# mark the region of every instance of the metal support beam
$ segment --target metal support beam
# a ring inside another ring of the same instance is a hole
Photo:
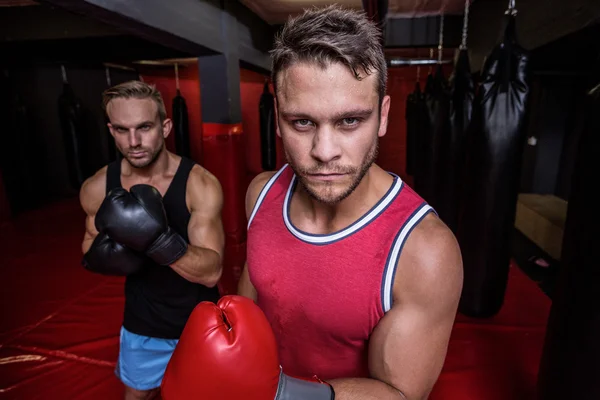
[[[83,0],[79,1],[63,0],[43,0],[48,3],[76,13],[81,14],[114,26],[125,32],[195,56],[211,53],[225,53],[230,45],[228,36],[223,34],[224,30],[236,29],[237,33],[239,59],[260,68],[269,69],[268,49],[272,44],[274,29],[253,14],[246,8],[237,2],[210,0],[127,0]],[[226,20],[231,26],[225,28],[222,24]],[[230,18],[225,19],[224,14]]]
[[[396,48],[407,47],[414,48],[419,47],[428,48],[437,48],[439,42],[440,16],[429,16],[431,17],[411,18],[388,18],[385,27],[385,47],[390,48]],[[462,36],[463,16],[447,15],[444,18],[444,48],[455,48],[459,46],[461,42]]]

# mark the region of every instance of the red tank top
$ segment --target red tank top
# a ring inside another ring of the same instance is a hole
[[[398,259],[405,240],[413,228],[432,208],[397,176],[393,174],[394,182],[383,198],[368,212],[347,228],[331,234],[317,235],[301,231],[294,226],[289,217],[289,205],[296,183],[295,173],[286,165],[263,187],[248,223],[247,250],[247,265],[250,279],[257,292],[257,302],[270,322],[276,337],[283,371],[289,375],[309,378],[315,375],[323,379],[369,376],[367,351],[369,338],[378,322],[392,306],[392,284]]]

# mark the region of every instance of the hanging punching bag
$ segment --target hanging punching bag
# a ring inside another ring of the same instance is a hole
[[[178,88],[172,103],[173,125],[175,140],[176,151],[178,155],[188,158],[191,158],[189,131],[188,112],[185,99],[182,97],[179,89]]]
[[[433,86],[434,78],[433,74],[429,72],[424,91],[420,97],[415,99],[416,103],[415,108],[417,117],[415,119],[416,141],[415,146],[417,155],[414,162],[415,169],[413,176],[414,188],[417,193],[426,200],[431,197],[429,193],[431,185],[428,182],[431,166],[430,150],[431,146],[431,125],[429,111],[426,100],[431,94]]]
[[[425,132],[429,135],[427,139],[426,158],[428,162],[427,168],[426,185],[426,189],[424,193],[424,198],[435,210],[440,205],[438,199],[439,186],[442,179],[442,167],[446,164],[447,152],[450,136],[450,122],[449,118],[450,106],[450,94],[447,82],[444,76],[441,64],[438,64],[431,82],[430,90],[426,94],[425,102],[426,102],[428,114],[427,122],[430,126]]]
[[[591,91],[588,96],[585,128],[581,134],[575,168],[573,173],[563,240],[560,268],[556,286],[552,295],[552,304],[547,326],[545,341],[538,378],[538,400],[579,399],[583,400],[600,399],[600,365],[598,361],[600,357],[600,273],[597,252],[600,247],[600,235],[597,230],[600,223],[597,210],[596,198],[593,193],[598,171],[598,162],[600,156],[600,63],[595,81],[596,91]]]
[[[419,82],[416,82],[414,91],[407,96],[405,117],[406,123],[406,130],[407,134],[406,139],[406,173],[410,175],[414,175],[416,168],[416,159],[418,158],[417,137],[419,133],[419,104],[422,100],[422,94]]]
[[[463,185],[463,180],[467,132],[470,123],[475,90],[470,70],[470,64],[467,49],[462,49],[459,53],[453,73],[450,79],[450,102],[449,117],[450,123],[448,135],[443,142],[441,152],[446,156],[441,158],[439,171],[440,171],[436,194],[436,209],[440,217],[452,231],[456,234],[459,214],[459,198]]]
[[[259,106],[260,131],[261,143],[261,163],[263,170],[274,170],[276,167],[276,129],[274,103],[274,97],[270,92],[268,82],[265,82],[263,92],[260,99]]]
[[[468,148],[469,159],[464,181],[461,186],[464,198],[457,236],[463,253],[464,283],[459,309],[463,314],[474,317],[488,317],[498,313],[503,303],[509,268],[509,239],[514,226],[522,154],[526,139],[523,124],[526,102],[529,90],[526,73],[529,55],[517,43],[515,36],[515,23],[514,14],[508,13],[503,39],[492,51],[484,65],[479,89],[476,98],[471,126],[473,131],[469,133],[471,142]]]
[[[69,83],[63,82],[63,91],[58,99],[58,109],[60,122],[67,161],[69,180],[72,187],[78,190],[86,178],[85,158],[85,135],[83,131],[82,114],[81,105],[74,93]]]

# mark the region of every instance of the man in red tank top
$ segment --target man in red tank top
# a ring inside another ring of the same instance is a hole
[[[247,192],[248,238],[247,262],[239,284],[239,294],[253,299],[266,315],[275,335],[282,371],[292,376],[306,378],[317,376],[331,385],[337,400],[364,399],[424,399],[429,395],[441,371],[461,292],[463,276],[460,250],[453,234],[426,203],[396,175],[386,172],[376,164],[379,140],[386,132],[391,99],[386,93],[387,70],[379,30],[364,15],[336,7],[308,11],[288,21],[274,45],[272,73],[276,99],[277,133],[282,140],[288,164],[278,171],[262,173],[254,179]]]
[[[273,80],[276,98],[277,132],[282,141],[288,163],[280,171],[263,173],[253,180],[247,192],[248,238],[247,263],[239,284],[239,294],[253,299],[263,311],[273,329],[283,372],[296,377],[309,378],[315,375],[331,384],[336,400],[355,399],[425,399],[431,391],[442,369],[462,287],[462,262],[459,247],[452,233],[423,200],[396,175],[386,172],[376,164],[379,138],[386,134],[391,99],[386,93],[387,70],[379,30],[364,15],[336,7],[314,9],[288,21],[277,40],[273,52]]]

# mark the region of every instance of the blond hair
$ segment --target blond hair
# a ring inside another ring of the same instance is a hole
[[[156,103],[161,124],[167,118],[165,105],[160,92],[156,89],[155,85],[148,84],[144,82],[136,80],[132,80],[114,86],[104,91],[102,95],[103,101],[102,103],[105,113],[108,105],[113,99],[120,98],[151,99]]]

